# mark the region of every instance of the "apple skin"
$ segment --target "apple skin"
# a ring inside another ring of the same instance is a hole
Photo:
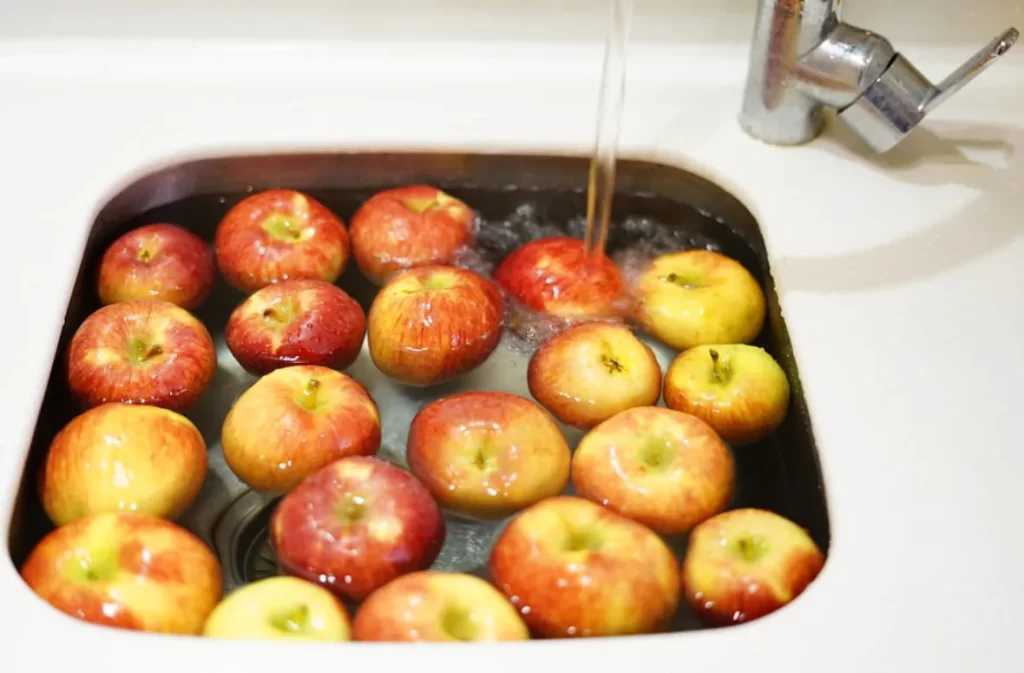
[[[736,469],[734,458],[729,448],[708,424],[693,416],[661,407],[638,407],[621,412],[592,429],[579,443],[573,458],[572,481],[579,495],[640,523],[663,535],[678,535],[690,531],[694,526],[727,508],[734,494]]]
[[[213,380],[217,365],[213,340],[204,325],[189,312],[167,301],[148,299],[122,302],[105,306],[88,316],[73,336],[68,350],[67,371],[69,387],[74,396],[87,408],[110,402],[153,405],[181,412],[195,405]]]
[[[737,261],[714,251],[696,249],[662,255],[654,260],[640,275],[633,290],[635,318],[645,330],[660,341],[677,350],[685,350],[699,345],[723,343],[749,343],[759,335],[765,320],[766,306],[763,291],[754,276]]]
[[[195,309],[208,297],[215,280],[216,271],[212,246],[195,234],[181,227],[167,223],[157,223],[139,227],[128,232],[117,239],[107,248],[101,259],[97,282],[99,299],[104,304],[143,299],[160,299],[169,301],[187,310]]]
[[[544,342],[535,352],[528,365],[527,378],[531,395],[562,422],[582,430],[591,428],[619,412],[632,407],[656,405],[661,395],[662,377],[660,366],[652,350],[635,336],[629,328],[620,324],[600,322],[586,322],[569,328]]]
[[[251,488],[257,491],[282,493],[289,491],[305,478],[337,459],[352,456],[370,456],[376,454],[380,447],[381,431],[379,409],[364,387],[347,375],[328,368],[312,365],[297,365],[276,370],[260,379],[237,399],[228,413],[222,427],[221,440],[224,458],[231,470]]]
[[[319,365],[339,370],[348,368],[358,357],[366,332],[366,317],[359,303],[336,285],[316,280],[287,280],[258,290],[239,305],[230,315],[225,331],[225,340],[229,349],[244,369],[255,375],[263,375],[282,367],[301,364]]]
[[[747,508],[725,512],[705,521],[694,529],[690,537],[681,573],[685,599],[697,616],[706,623],[718,626],[752,621],[777,610],[799,596],[819,574],[825,563],[824,555],[804,529],[785,518],[765,510]]]
[[[249,196],[230,209],[218,225],[214,240],[214,248],[217,265],[227,281],[237,289],[248,294],[268,285],[288,279],[311,279],[334,283],[346,268],[350,253],[349,234],[341,220],[322,204],[308,195],[294,190],[272,189]]]
[[[288,574],[321,584],[344,600],[359,601],[398,576],[430,567],[440,552],[446,529],[441,510],[423,485],[411,474],[392,464],[375,457],[356,456],[335,461],[304,480],[278,503],[272,516],[270,529],[271,543],[281,566]]]
[[[176,412],[152,406],[111,403],[95,407],[75,417],[57,433],[50,445],[42,475],[41,504],[51,520],[57,527],[94,514],[124,511],[172,519],[184,512],[198,496],[207,472],[207,449],[201,434],[190,420]]]
[[[377,294],[370,308],[368,319],[368,342],[370,355],[377,368],[392,379],[410,386],[428,386],[447,381],[473,370],[484,362],[498,345],[504,325],[504,304],[498,288],[487,279],[470,270],[444,265],[424,265],[407,270],[392,277]]]
[[[668,627],[680,601],[679,565],[673,553],[655,533],[640,524],[582,498],[558,496],[540,502],[518,515],[504,528],[492,550],[489,567],[492,580],[510,599],[534,634],[544,637],[588,637],[639,634],[661,631]]]
[[[257,581],[239,588],[223,599],[214,609],[206,621],[203,632],[206,637],[234,640],[278,640],[339,642],[351,640],[351,623],[346,608],[332,593],[318,585],[291,576],[276,576]]]
[[[594,261],[588,260],[583,241],[567,237],[549,237],[532,241],[516,249],[505,257],[494,272],[495,281],[512,297],[530,310],[573,320],[586,319],[619,319],[625,315],[628,305],[625,281],[618,269],[606,256]]]
[[[442,506],[465,517],[479,519],[500,519],[548,497],[560,494],[568,483],[571,460],[570,449],[558,425],[538,404],[517,395],[493,391],[472,391],[435,400],[423,406],[412,421],[408,435],[407,458],[411,471],[427,488]]]
[[[222,575],[218,559],[203,542],[182,527],[161,518],[129,513],[105,513],[82,518],[49,533],[32,550],[20,571],[23,579],[34,592],[56,609],[80,620],[129,630],[192,635],[201,633],[205,620],[220,599],[222,591]]]
[[[475,236],[475,214],[466,204],[437,188],[427,185],[413,185],[386,190],[375,194],[360,207],[351,220],[349,231],[351,237],[353,257],[362,273],[373,283],[382,285],[397,272],[420,265],[453,264],[459,250],[473,243]]]
[[[421,571],[398,577],[369,596],[356,613],[354,625],[355,640],[366,641],[412,642],[488,642],[528,640],[529,632],[524,622],[506,597],[484,580],[468,574],[436,571]]]
[[[759,441],[778,429],[786,417],[790,400],[790,387],[785,372],[772,356],[760,347],[742,344],[694,347],[678,355],[669,366],[664,383],[664,398],[667,407],[699,417],[713,427],[724,440],[736,446],[746,445]]]

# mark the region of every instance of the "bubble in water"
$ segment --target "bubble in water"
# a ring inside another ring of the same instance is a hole
[[[485,575],[491,549],[497,537],[508,520],[500,521],[471,521],[445,513],[446,534],[442,550],[432,566],[433,570],[456,572],[466,572]]]
[[[508,299],[508,308],[506,318],[509,336],[509,348],[515,353],[525,356],[531,355],[541,344],[575,324],[572,320],[565,318],[532,310],[518,302]]]

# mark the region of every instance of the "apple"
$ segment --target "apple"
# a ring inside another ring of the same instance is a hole
[[[635,336],[629,328],[620,324],[601,322],[587,322],[573,326],[541,344],[529,361],[527,374],[528,386],[532,396],[563,423],[585,431],[619,412],[633,407],[656,405],[661,395],[662,377],[660,366],[652,350]]]
[[[513,298],[530,310],[573,320],[600,318],[617,320],[623,316],[627,303],[625,282],[619,270],[607,257],[589,258],[582,240],[566,237],[549,237],[532,241],[516,249],[505,257],[494,272],[495,281]]]
[[[205,620],[220,599],[222,590],[222,571],[216,556],[201,540],[180,526],[161,518],[131,513],[105,513],[85,517],[51,531],[33,548],[20,571],[25,582],[35,593],[56,609],[80,620],[113,627],[152,632],[194,635],[201,633]]]
[[[207,298],[214,284],[216,272],[212,247],[199,236],[181,227],[167,223],[157,223],[138,227],[117,238],[106,250],[101,259],[98,276],[98,293],[100,301],[105,304],[142,299],[160,299],[169,301],[188,310],[195,309]]]
[[[244,369],[255,375],[262,375],[279,368],[299,364],[318,365],[340,370],[347,368],[355,361],[361,349],[366,330],[366,319],[362,307],[344,291],[331,283],[315,280],[287,280],[260,289],[245,300],[231,313],[225,331],[226,345]]]
[[[259,492],[288,492],[305,478],[339,458],[375,455],[382,439],[378,406],[361,384],[344,374],[328,368],[314,365],[298,365],[279,369],[263,377],[242,393],[229,410],[222,427],[221,440],[224,458],[230,469],[251,488]]]
[[[184,512],[198,496],[207,472],[207,451],[203,437],[191,421],[178,413],[154,406],[108,403],[90,409],[75,417],[57,433],[50,445],[42,473],[41,499],[44,509],[55,525],[60,526],[93,514],[125,511],[172,519]]]
[[[249,196],[230,209],[218,225],[213,242],[217,265],[228,282],[242,292],[251,293],[270,284],[289,279],[311,279],[334,283],[346,268],[350,252],[349,235],[342,221],[321,203],[309,196],[294,190],[272,189]]]
[[[361,641],[421,642],[470,641],[512,641],[530,639],[527,627],[507,598],[486,581],[468,574],[436,571],[418,571],[396,578],[369,596],[356,613],[354,624],[355,638]]]
[[[494,391],[472,391],[438,399],[423,406],[413,419],[408,435],[407,458],[411,470],[424,484],[442,506],[465,517],[481,519],[500,519],[548,497],[559,494],[568,483],[571,459],[569,446],[555,421],[536,403],[514,394]]]
[[[202,635],[212,638],[242,640],[347,641],[351,639],[350,621],[346,608],[332,593],[322,587],[300,579],[288,576],[278,576],[260,580],[237,589],[218,603],[206,621]]]
[[[592,429],[578,444],[572,463],[572,481],[579,495],[640,523],[663,535],[679,535],[687,532],[699,523],[726,509],[734,494],[736,466],[731,451],[708,424],[694,416],[659,407],[637,407],[619,413]]]
[[[351,220],[350,229],[353,256],[361,272],[374,283],[382,286],[392,274],[411,267],[430,264],[453,264],[458,251],[472,244],[475,234],[475,214],[465,203],[435,187],[424,185],[412,185],[386,190],[375,194],[361,206]]]
[[[484,362],[498,345],[504,325],[504,305],[499,291],[490,281],[470,270],[444,265],[423,265],[394,275],[379,291],[370,308],[368,319],[368,342],[370,355],[377,368],[389,377],[407,385],[426,386],[449,380],[473,370]]]
[[[777,610],[798,597],[818,575],[824,564],[824,555],[806,531],[782,516],[766,510],[747,508],[725,512],[707,520],[694,529],[689,539],[681,576],[686,601],[699,618],[711,625],[725,625],[755,620]]]
[[[185,309],[165,300],[145,299],[107,305],[90,314],[73,335],[68,351],[67,374],[70,391],[87,408],[110,402],[153,405],[177,411],[186,410],[198,402],[214,378],[217,365],[213,340],[204,325]]]
[[[492,580],[506,594],[535,634],[545,637],[591,637],[650,633],[666,629],[676,611],[680,598],[679,567],[674,554],[656,533],[638,523],[582,498],[558,496],[541,501],[516,516],[501,532],[490,556],[489,569]]]
[[[678,355],[669,366],[664,383],[664,398],[667,407],[699,417],[711,426],[726,441],[738,446],[757,442],[776,430],[785,419],[790,401],[790,388],[786,374],[776,360],[762,348],[743,344],[697,346]]]
[[[724,343],[749,343],[758,336],[764,324],[766,308],[763,291],[754,276],[739,262],[714,251],[695,249],[661,255],[651,262],[640,275],[634,287],[635,319],[645,330],[660,341],[678,351],[700,345]]]
[[[321,584],[344,600],[359,601],[398,576],[429,567],[441,551],[446,529],[442,512],[427,490],[414,476],[395,465],[374,457],[356,456],[335,461],[309,477],[281,499],[272,515],[270,530],[271,543],[280,565],[288,574]]]

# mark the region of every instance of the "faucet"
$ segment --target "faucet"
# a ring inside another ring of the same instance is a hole
[[[825,105],[835,109],[842,120],[873,150],[882,154],[897,145],[923,118],[1010,49],[1020,34],[1010,27],[939,84],[935,86],[881,35],[842,22],[839,18],[841,0],[758,0],[747,82],[740,117],[740,125],[751,136],[775,145],[794,145],[809,141],[820,133]]]

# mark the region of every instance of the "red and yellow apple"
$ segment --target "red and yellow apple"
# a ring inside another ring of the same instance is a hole
[[[219,639],[244,640],[345,641],[351,640],[351,625],[346,608],[333,594],[321,586],[291,576],[277,576],[260,580],[241,587],[223,599],[214,609],[206,621],[203,632],[205,636]]]
[[[635,319],[645,330],[660,341],[678,351],[700,345],[724,343],[749,343],[759,335],[765,320],[766,306],[763,291],[751,272],[734,259],[713,251],[696,249],[661,255],[652,261],[640,275],[633,290],[635,303]]]
[[[823,553],[805,530],[786,518],[766,510],[746,508],[729,511],[718,515],[697,526],[691,534],[682,568],[682,583],[686,601],[699,618],[712,625],[725,625],[755,620],[777,610],[799,596],[821,571],[825,560]]]
[[[657,360],[652,350],[635,336],[627,326],[608,322],[586,322],[570,328],[544,342],[535,352],[528,365],[527,378],[531,395],[562,422],[585,431],[621,411],[634,407],[656,405],[661,395],[662,373]]]
[[[271,543],[280,565],[288,574],[321,584],[344,600],[360,601],[398,576],[428,568],[439,554],[445,535],[445,523],[440,509],[427,490],[414,476],[395,465],[374,457],[356,456],[335,461],[307,478],[279,501],[273,513],[270,528]]]
[[[344,374],[328,368],[314,365],[297,365],[276,370],[260,379],[240,395],[228,413],[222,427],[221,440],[224,458],[230,469],[252,489],[265,492],[287,492],[310,475],[339,458],[375,455],[380,446],[381,435],[379,408],[362,385]]]
[[[52,531],[37,544],[21,568],[21,576],[33,591],[55,608],[77,619],[107,626],[153,632],[194,635],[201,633],[206,619],[221,597],[222,587],[221,567],[213,552],[200,540],[182,527],[161,518],[129,513],[105,513],[82,518]]]
[[[376,295],[368,315],[368,344],[371,357],[378,369],[388,376],[407,385],[426,386],[449,380],[473,370],[484,362],[498,345],[504,324],[504,305],[499,290],[489,281],[473,271],[445,265],[423,265],[394,275]]]
[[[110,402],[153,405],[177,411],[185,410],[197,403],[213,380],[217,364],[213,340],[203,324],[186,310],[165,300],[146,299],[111,304],[98,309],[87,318],[73,335],[68,351],[68,382],[71,391],[86,408]]]
[[[598,318],[617,319],[622,317],[628,306],[625,282],[618,268],[606,257],[591,258],[587,254],[583,240],[566,237],[549,237],[532,241],[516,249],[503,260],[494,272],[494,279],[508,294],[530,310],[573,320]]]
[[[101,259],[98,276],[98,293],[100,301],[105,304],[142,299],[159,299],[168,301],[188,310],[195,309],[207,298],[214,284],[216,271],[212,247],[199,236],[181,227],[165,222],[138,227],[117,238],[106,250]]]
[[[527,640],[530,636],[526,625],[507,598],[486,581],[468,574],[436,571],[418,571],[399,577],[371,594],[357,611],[354,622],[355,639],[360,641],[421,642],[485,642]]]
[[[757,442],[776,430],[786,418],[790,400],[790,388],[786,374],[776,360],[762,348],[743,344],[697,346],[678,355],[668,368],[664,383],[664,398],[667,407],[699,417],[711,426],[726,441],[737,446]]]
[[[504,528],[492,550],[489,563],[490,574],[497,587],[506,594],[535,634],[545,637],[583,637],[640,634],[666,629],[676,611],[680,597],[679,566],[673,553],[657,534],[638,523],[582,498],[559,496],[539,502],[518,515]]]
[[[353,256],[361,272],[374,283],[381,285],[397,272],[416,266],[431,264],[453,264],[458,251],[472,243],[475,235],[475,217],[473,211],[461,201],[437,188],[426,185],[413,185],[386,190],[375,194],[362,205],[352,218],[350,228]]]
[[[349,367],[359,355],[366,332],[366,318],[361,306],[343,290],[333,284],[316,280],[287,280],[260,289],[243,301],[230,315],[225,331],[226,345],[244,369],[255,375],[261,375],[282,367],[300,364],[318,365],[340,370]]]
[[[291,279],[311,279],[334,283],[345,269],[350,253],[349,234],[341,220],[322,204],[308,195],[292,190],[272,189],[249,196],[230,209],[218,225],[215,235],[214,248],[217,265],[228,282],[242,292],[251,293],[270,284]]]
[[[663,535],[676,535],[686,533],[699,523],[724,510],[732,500],[735,484],[735,462],[730,450],[709,425],[694,416],[659,407],[638,407],[621,412],[595,427],[580,442],[573,457],[572,481],[579,495],[640,523]]]
[[[201,434],[191,421],[178,413],[154,406],[111,403],[95,407],[75,417],[57,433],[50,445],[42,473],[41,499],[44,509],[55,525],[60,526],[90,515],[123,511],[173,519],[180,515],[198,496],[207,472],[207,450]]]
[[[559,494],[568,483],[571,459],[570,449],[558,425],[542,408],[528,399],[509,393],[493,391],[473,391],[438,399],[423,406],[412,421],[408,436],[407,459],[412,472],[444,507],[463,516],[482,519],[500,519],[548,497]]]

